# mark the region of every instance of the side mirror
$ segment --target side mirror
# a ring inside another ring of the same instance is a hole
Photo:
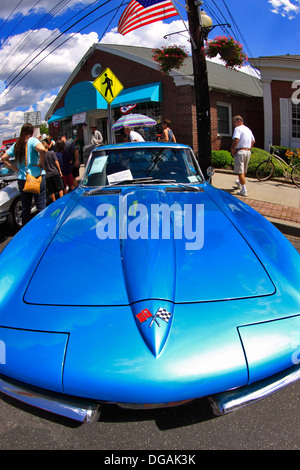
[[[215,172],[215,171],[214,167],[210,166],[209,168],[208,166],[206,173],[208,177],[209,182],[210,180],[214,174]]]

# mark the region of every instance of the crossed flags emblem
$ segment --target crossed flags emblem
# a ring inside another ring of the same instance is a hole
[[[167,311],[167,310],[163,308],[159,308],[154,316],[151,313],[148,309],[144,309],[136,315],[136,316],[140,323],[144,323],[145,322],[150,318],[151,320],[149,326],[150,329],[154,322],[160,327],[161,326],[158,321],[158,317],[159,318],[167,323],[168,323],[172,315],[173,314]]]

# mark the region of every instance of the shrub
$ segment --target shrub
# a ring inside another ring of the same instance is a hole
[[[251,156],[248,168],[247,174],[255,177],[256,175],[256,169],[259,164],[265,160],[267,160],[270,155],[269,153],[264,150],[260,149],[254,147],[251,152]],[[275,168],[273,176],[275,176],[279,177],[284,176],[284,170],[280,164],[274,159],[273,160],[274,166]]]
[[[269,153],[262,149],[257,148],[253,147],[251,151],[251,157],[249,162],[247,174],[252,176],[256,176],[256,170],[258,165],[269,157]]]
[[[233,168],[233,158],[229,151],[223,150],[219,150],[221,151],[212,151],[211,159],[212,163],[213,168],[229,168],[227,167]]]
[[[234,160],[232,156],[229,151],[223,150],[218,151],[212,151],[211,159],[213,168],[227,168],[234,169]],[[253,147],[251,151],[251,156],[250,161],[248,167],[247,175],[250,176],[256,177],[256,170],[258,165],[262,162],[268,159],[270,155],[267,151],[257,148]],[[275,166],[274,176],[280,177],[284,176],[284,170],[282,166],[273,158],[274,168]],[[293,162],[296,163],[296,158]]]

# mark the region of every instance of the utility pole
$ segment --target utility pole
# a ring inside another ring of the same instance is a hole
[[[203,2],[195,0],[186,0],[190,35],[191,39],[194,76],[195,102],[196,106],[197,135],[198,149],[198,161],[205,177],[207,168],[211,165],[211,131],[210,108],[210,103],[207,68],[204,47],[204,38],[205,40],[212,24],[211,19],[205,14],[202,16],[199,9]],[[207,20],[207,24],[203,23]]]

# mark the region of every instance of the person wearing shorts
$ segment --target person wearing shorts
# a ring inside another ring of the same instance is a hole
[[[53,202],[56,200],[56,194],[59,194],[59,198],[63,196],[63,191],[64,187],[62,179],[62,174],[59,162],[55,152],[49,150],[49,144],[45,141],[42,142],[47,151],[45,156],[44,163],[44,168],[46,172],[46,184],[48,193],[51,195]]]
[[[240,190],[237,194],[246,197],[247,195],[246,180],[246,176],[247,170],[251,155],[251,149],[255,143],[255,139],[252,132],[248,127],[244,125],[242,116],[235,116],[233,119],[233,124],[235,128],[232,139],[231,152],[234,159],[234,171],[238,176],[238,180],[236,180],[236,184]]]
[[[59,147],[62,153],[61,160],[61,167],[63,178],[63,182],[65,187],[64,190],[64,194],[68,193],[67,192],[67,187],[71,191],[75,189],[78,185],[76,180],[73,176],[72,169],[73,169],[74,157],[73,147],[70,143],[65,140],[65,137],[62,137],[60,143],[61,141],[61,148],[59,144]]]

